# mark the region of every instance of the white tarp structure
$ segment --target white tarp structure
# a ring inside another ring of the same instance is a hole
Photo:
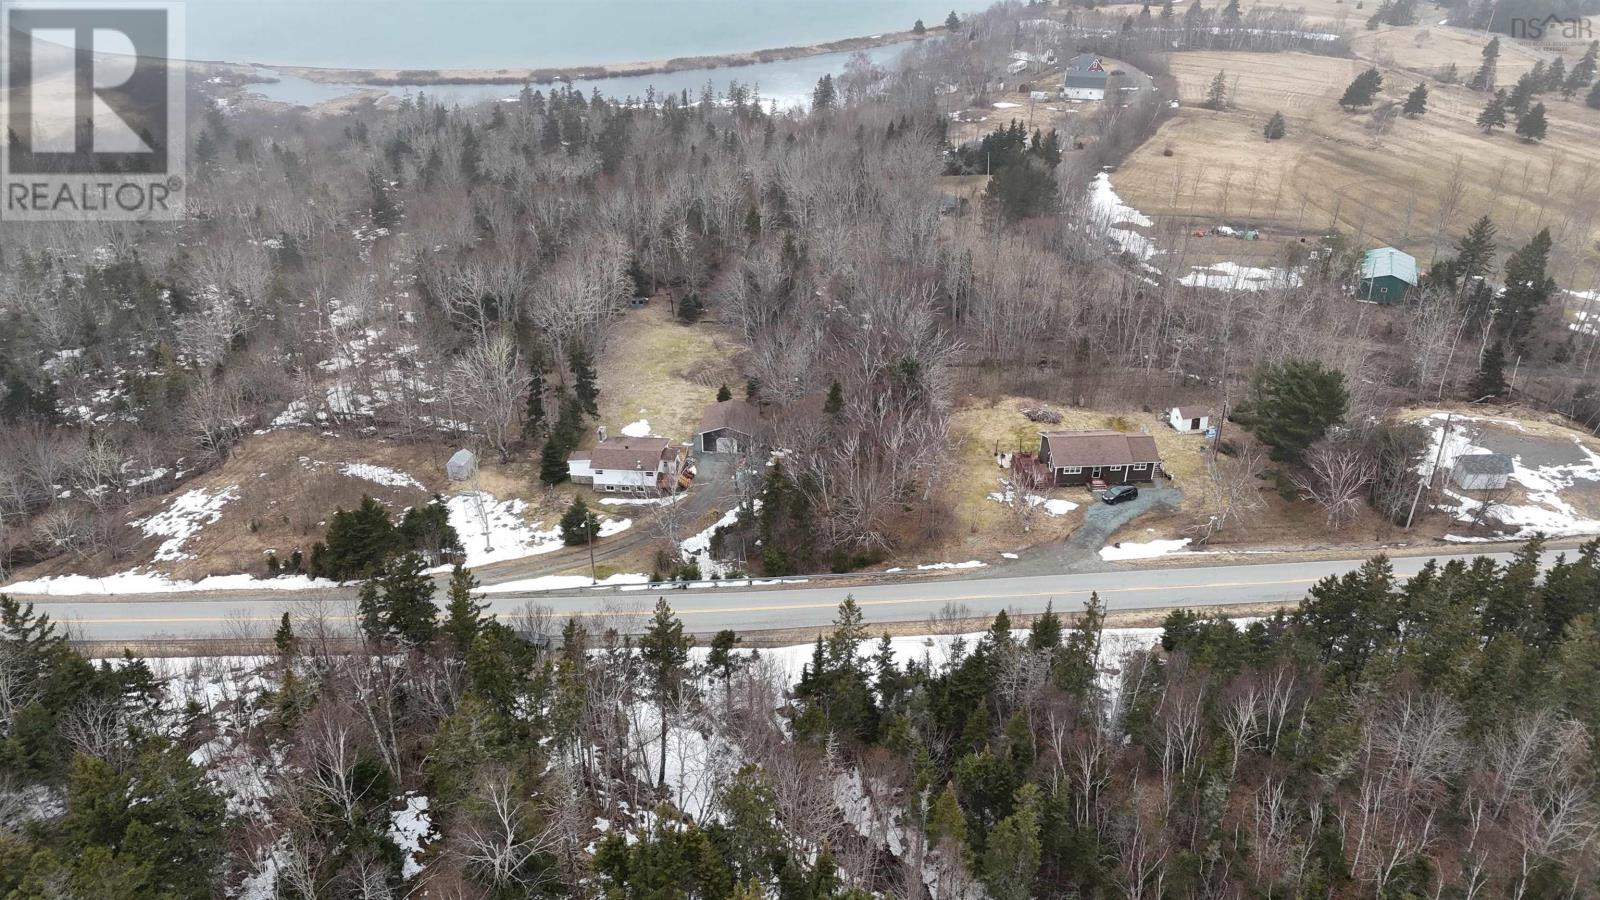
[[[448,461],[446,467],[447,476],[452,481],[465,481],[470,479],[476,474],[478,462],[476,456],[470,450],[463,448],[455,453]]]

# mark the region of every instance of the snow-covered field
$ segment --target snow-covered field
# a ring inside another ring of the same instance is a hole
[[[4,593],[22,595],[95,596],[246,590],[253,591],[295,591],[338,587],[337,582],[300,575],[266,579],[243,574],[212,576],[195,581],[174,580],[161,573],[130,571],[103,577],[68,575],[41,578],[4,585]]]
[[[486,491],[469,491],[446,499],[450,523],[456,530],[466,552],[465,564],[468,568],[553,552],[563,547],[558,529],[542,530],[542,523],[529,524],[523,516],[527,504],[517,499],[501,501]]]
[[[409,474],[381,466],[362,463],[347,463],[340,468],[343,475],[369,481],[383,486],[409,488],[425,490],[424,486]]]
[[[1204,266],[1191,267],[1191,271],[1178,280],[1185,286],[1232,290],[1256,291],[1300,286],[1301,277],[1295,272],[1277,268],[1262,268],[1243,265],[1229,261],[1225,261]]]

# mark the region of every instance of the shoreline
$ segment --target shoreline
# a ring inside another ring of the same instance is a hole
[[[276,65],[265,63],[198,63],[204,65],[255,75],[260,69],[321,84],[351,84],[380,88],[443,85],[495,85],[552,84],[558,82],[669,74],[685,71],[739,67],[843,52],[864,51],[945,33],[946,28],[942,24],[928,27],[922,36],[906,30],[804,45],[647,61],[562,67],[437,69],[351,68]]]

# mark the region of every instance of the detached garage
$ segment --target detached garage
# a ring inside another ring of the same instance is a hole
[[[757,406],[747,401],[731,399],[714,403],[705,407],[696,437],[695,447],[702,453],[743,453],[753,450],[760,425],[760,412]]]

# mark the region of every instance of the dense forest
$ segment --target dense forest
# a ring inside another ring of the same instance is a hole
[[[1385,558],[1317,584],[1295,610],[1243,623],[1178,610],[1168,615],[1156,644],[1115,652],[1097,598],[1069,620],[1048,610],[1020,629],[1002,612],[987,633],[929,639],[927,653],[877,639],[849,597],[792,681],[766,652],[742,650],[730,631],[697,648],[663,599],[636,640],[599,617],[555,623],[534,613],[503,622],[482,617],[470,573],[458,569],[440,615],[430,581],[399,569],[362,591],[363,646],[351,652],[324,609],[284,613],[272,655],[174,679],[194,689],[177,692],[140,659],[95,664],[79,655],[56,624],[11,599],[0,610],[0,898],[274,897],[937,898],[1120,897],[1588,897],[1600,894],[1593,736],[1600,723],[1600,541],[1540,571],[1541,541],[1533,540],[1506,563],[1452,561],[1399,581]]]

